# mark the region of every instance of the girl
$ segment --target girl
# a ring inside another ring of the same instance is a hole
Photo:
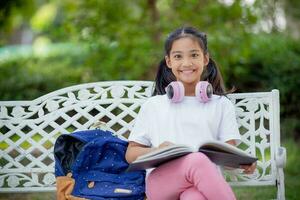
[[[219,140],[236,146],[240,140],[240,136],[235,116],[235,112],[233,104],[225,96],[226,93],[221,75],[215,63],[210,57],[208,52],[206,35],[190,27],[184,27],[176,30],[169,35],[165,43],[165,57],[161,62],[157,74],[155,86],[154,96],[148,99],[142,106],[137,118],[133,129],[129,137],[129,144],[126,154],[126,158],[129,163],[133,161],[139,156],[152,151],[157,148],[161,148],[174,143],[184,144],[196,148],[199,143],[204,140],[211,139]],[[174,200],[178,199],[197,200],[231,200],[235,199],[234,193],[214,164],[203,154],[199,152],[187,155],[166,163],[158,167],[149,173],[146,179],[146,195],[149,200]],[[200,80],[205,80],[212,84],[214,94],[207,103],[197,101],[195,91]],[[179,85],[184,93],[183,98],[176,103],[170,99],[172,94],[166,95],[165,88],[172,82]],[[246,173],[251,173],[255,170],[255,165],[250,166],[243,166]],[[172,81],[179,81],[175,83]]]

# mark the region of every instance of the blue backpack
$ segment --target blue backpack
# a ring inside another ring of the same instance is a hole
[[[128,144],[129,143],[115,136],[110,132],[97,129],[97,130],[80,131],[69,134],[60,135],[57,139],[54,147],[55,167],[55,173],[57,180],[57,197],[61,199],[73,199],[67,197],[78,197],[98,200],[107,199],[115,199],[126,200],[133,199],[135,200],[144,199],[145,195],[145,171],[124,172],[128,168],[128,164],[125,159],[125,154]]]

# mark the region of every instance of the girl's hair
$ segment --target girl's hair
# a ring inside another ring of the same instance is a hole
[[[185,37],[189,37],[196,40],[199,44],[202,49],[204,54],[208,54],[207,39],[206,34],[197,30],[192,27],[184,27],[176,30],[169,35],[165,42],[164,49],[165,47],[165,55],[169,56],[174,41]],[[207,81],[212,84],[214,94],[221,95],[225,95],[233,91],[233,89],[227,93],[226,91],[221,73],[213,59],[209,57],[209,62],[207,66],[203,72],[201,76],[201,81]],[[165,87],[173,81],[176,81],[176,78],[169,67],[168,68],[164,57],[159,64],[157,73],[155,81],[155,86],[154,90],[153,95],[158,95],[165,94]]]

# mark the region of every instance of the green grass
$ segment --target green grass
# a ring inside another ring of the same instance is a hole
[[[48,193],[41,192],[38,192],[34,193],[7,193],[1,194],[0,192],[0,200],[56,200],[56,196],[54,192],[50,193],[46,192]]]
[[[234,191],[238,200],[265,200],[276,199],[276,188],[272,186],[267,186],[265,187],[237,187],[233,188]]]

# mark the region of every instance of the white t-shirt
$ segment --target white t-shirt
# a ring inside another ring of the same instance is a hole
[[[132,141],[151,147],[157,147],[165,141],[168,141],[177,144],[184,144],[196,149],[199,143],[208,140],[218,140],[226,142],[226,141],[234,139],[239,144],[241,139],[238,128],[234,106],[230,100],[223,96],[213,95],[211,100],[206,103],[201,103],[194,97],[185,96],[182,102],[178,103],[173,103],[168,99],[167,95],[158,95],[149,98],[141,107],[140,111],[135,121],[135,123],[128,140]]]

